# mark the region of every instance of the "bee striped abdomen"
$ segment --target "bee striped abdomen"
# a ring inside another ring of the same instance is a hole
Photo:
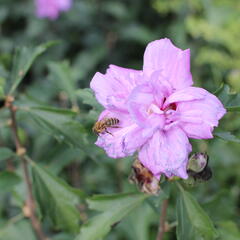
[[[108,133],[112,135],[112,133],[111,133],[106,129],[109,128],[118,128],[118,126],[117,126],[120,121],[116,118],[105,118],[95,123],[93,127],[93,132],[98,135],[101,134]]]
[[[118,124],[119,122],[120,121],[116,118],[108,118],[106,119],[105,120],[105,125],[108,127],[114,126]]]

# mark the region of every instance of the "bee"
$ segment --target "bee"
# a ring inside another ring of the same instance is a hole
[[[93,127],[92,129],[95,134],[99,136],[99,134],[102,134],[107,133],[111,135],[113,134],[111,133],[106,129],[109,128],[119,128],[119,126],[117,126],[119,123],[120,122],[119,119],[115,118],[105,118],[101,120],[96,122]]]
[[[150,194],[157,195],[160,189],[159,182],[159,180],[145,167],[141,163],[138,159],[136,159],[133,164],[132,167],[133,171],[130,177],[129,178],[131,182],[137,184],[141,192],[147,193]]]

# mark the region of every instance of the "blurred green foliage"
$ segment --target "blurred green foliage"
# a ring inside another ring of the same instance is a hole
[[[107,157],[103,151],[93,144],[97,138],[91,133],[91,128],[102,109],[89,90],[89,83],[94,73],[98,71],[104,72],[109,64],[115,64],[123,67],[141,69],[144,50],[147,43],[153,40],[168,37],[180,48],[191,48],[191,67],[195,85],[204,87],[211,92],[216,92],[229,109],[234,107],[237,112],[231,112],[222,120],[213,140],[193,140],[194,151],[208,152],[213,173],[213,180],[188,190],[196,197],[213,221],[221,240],[240,240],[240,163],[238,158],[240,153],[239,142],[240,133],[239,106],[239,95],[235,94],[240,91],[240,1],[236,0],[96,0],[75,0],[70,11],[62,14],[56,21],[35,18],[33,0],[0,0],[0,101],[1,107],[4,103],[2,99],[11,85],[11,77],[18,82],[22,81],[14,93],[18,107],[17,118],[19,125],[19,136],[28,153],[34,161],[32,169],[36,198],[38,202],[38,214],[43,223],[44,231],[54,240],[73,240],[76,235],[78,222],[84,223],[87,217],[91,218],[90,223],[106,219],[108,229],[116,221],[120,221],[124,215],[124,207],[134,209],[131,214],[118,224],[113,226],[106,240],[151,240],[156,238],[159,218],[159,206],[163,198],[152,197],[139,207],[124,201],[123,209],[119,207],[119,199],[109,205],[118,215],[109,220],[109,210],[101,209],[100,215],[95,216],[96,212],[89,211],[83,195],[79,188],[88,195],[136,191],[136,187],[129,184],[128,177],[130,173],[132,158],[114,160]],[[13,240],[22,239],[31,240],[35,239],[31,226],[22,213],[26,198],[26,190],[18,157],[13,153],[15,149],[9,126],[9,114],[7,109],[1,108],[0,115],[0,240]],[[176,239],[176,221],[183,212],[176,212],[176,206],[182,205],[184,209],[183,197],[195,203],[188,194],[175,201],[180,194],[173,185],[168,211],[169,232],[165,236],[166,240]],[[32,48],[48,41],[59,41],[56,45],[52,46],[33,63],[29,72],[25,73],[36,56],[46,49]],[[22,65],[16,70],[13,55],[15,46],[29,46],[31,51],[22,50],[19,58]],[[85,225],[82,234],[87,234],[91,226]],[[94,198],[87,201],[92,209],[94,202]],[[81,213],[77,214],[76,204]],[[195,239],[205,239],[195,235]],[[111,201],[106,197],[103,202]],[[222,85],[229,84],[230,89]],[[137,194],[138,201],[143,200]],[[195,218],[194,223],[199,224]]]

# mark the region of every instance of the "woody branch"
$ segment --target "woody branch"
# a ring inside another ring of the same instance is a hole
[[[25,156],[26,150],[22,145],[18,134],[18,128],[16,119],[16,115],[17,107],[13,105],[14,99],[15,98],[11,96],[7,96],[5,102],[5,107],[9,108],[11,120],[10,127],[11,128],[15,144],[17,154],[21,160],[21,162],[23,169],[24,175],[24,179],[27,189],[27,198],[25,210],[25,214],[30,220],[32,226],[38,239],[39,240],[47,240],[44,233],[43,233],[41,225],[36,215],[35,208],[35,201],[33,196],[32,185],[29,174],[27,161]]]
[[[168,201],[168,199],[165,199],[162,204],[160,219],[159,223],[159,227],[157,236],[156,240],[163,240],[164,233],[166,232],[165,226],[165,222],[167,213]]]

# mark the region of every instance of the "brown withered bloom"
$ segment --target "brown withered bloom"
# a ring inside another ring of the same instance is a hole
[[[146,168],[143,165],[137,158],[133,163],[132,168],[132,173],[129,178],[131,182],[136,184],[141,192],[143,192],[148,194],[157,195],[160,189],[159,182],[159,180]]]

